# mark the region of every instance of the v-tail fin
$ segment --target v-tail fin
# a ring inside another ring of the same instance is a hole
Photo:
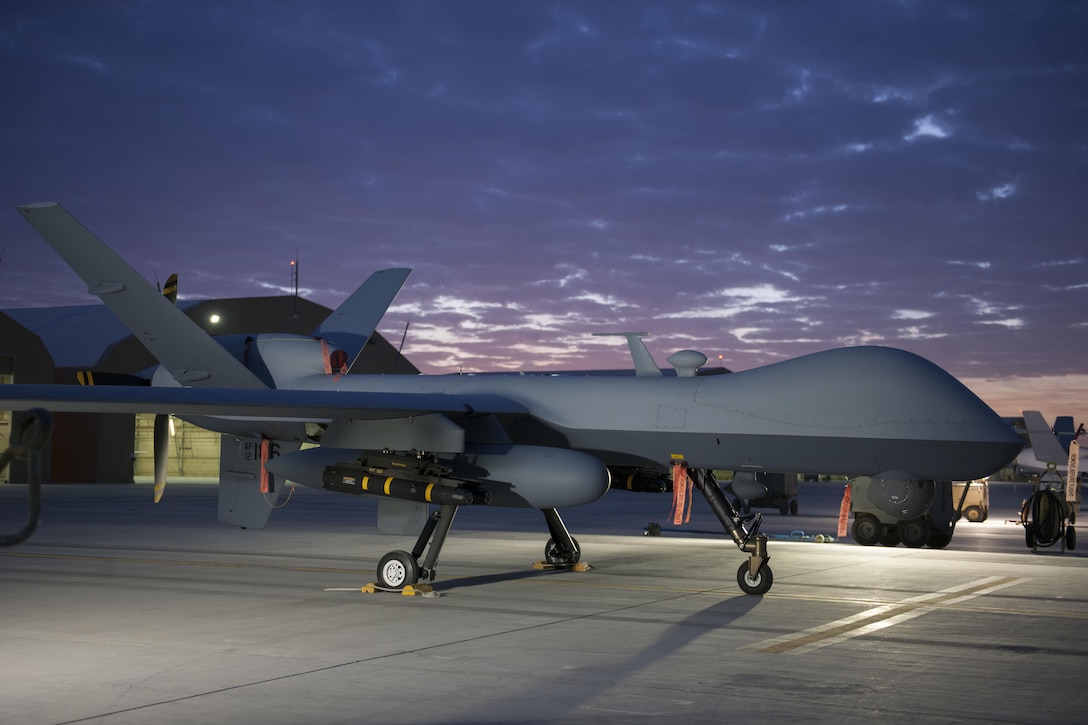
[[[375,272],[351,295],[314,331],[313,335],[328,341],[347,353],[349,362],[348,369],[356,362],[385,313],[411,273],[411,268],[394,268]]]

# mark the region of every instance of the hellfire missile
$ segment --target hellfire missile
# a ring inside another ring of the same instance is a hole
[[[672,490],[672,483],[670,478],[655,474],[651,472],[629,469],[610,468],[612,489],[626,490],[635,492],[654,493],[664,493]]]
[[[462,505],[487,504],[490,500],[488,493],[470,486],[436,479],[429,482],[413,480],[392,476],[375,476],[362,467],[349,464],[326,467],[323,476],[324,489],[358,495],[368,494],[441,505]]]

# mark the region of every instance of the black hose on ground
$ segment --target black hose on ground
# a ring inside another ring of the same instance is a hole
[[[1025,529],[1033,535],[1035,544],[1040,547],[1049,547],[1061,540],[1065,527],[1065,517],[1064,504],[1057,492],[1049,489],[1044,489],[1036,492],[1025,502],[1021,512],[1021,522]]]

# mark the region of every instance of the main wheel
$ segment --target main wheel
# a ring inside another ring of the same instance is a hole
[[[575,564],[580,560],[580,547],[577,540],[572,537],[575,548],[573,553],[569,554],[552,538],[549,539],[545,548],[545,559],[548,564],[560,566],[567,566]]]
[[[737,571],[737,579],[739,587],[745,594],[754,595],[761,595],[765,593],[770,589],[773,582],[773,576],[770,568],[765,562],[760,568],[755,577],[750,576],[749,565],[746,560]]]
[[[929,540],[930,534],[930,529],[927,523],[921,518],[903,520],[899,521],[897,529],[901,540],[904,545],[910,548],[919,548],[926,545]]]
[[[420,572],[418,564],[414,557],[408,552],[398,550],[388,553],[380,560],[377,570],[377,577],[382,587],[393,589],[401,589],[418,581]]]
[[[896,547],[900,542],[899,533],[895,527],[887,526],[889,527],[885,527],[885,532],[879,541],[883,546],[890,547]]]
[[[864,546],[870,546],[874,545],[880,541],[883,533],[883,526],[876,517],[870,514],[857,514],[852,527],[852,534],[854,539],[860,544]]]
[[[952,535],[948,533],[939,533],[935,531],[932,531],[927,542],[927,547],[939,549],[945,547],[951,542]]]

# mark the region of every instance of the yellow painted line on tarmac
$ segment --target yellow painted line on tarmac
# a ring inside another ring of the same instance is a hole
[[[745,647],[766,653],[777,654],[785,653],[800,654],[890,627],[920,616],[941,606],[966,601],[1023,582],[1027,579],[1012,577],[988,577],[981,580],[951,587],[935,593],[913,597],[897,604],[881,605],[852,616],[788,635],[759,642]]]

